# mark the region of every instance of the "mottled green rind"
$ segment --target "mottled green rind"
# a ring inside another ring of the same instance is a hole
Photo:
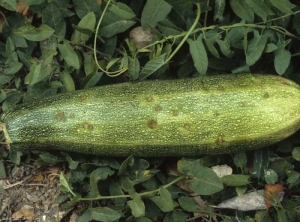
[[[215,154],[254,149],[269,145],[288,137],[300,128],[300,87],[292,81],[277,76],[265,75],[239,74],[241,75],[226,75],[188,79],[138,82],[104,86],[70,93],[61,94],[36,101],[20,105],[4,115],[3,121],[6,125],[9,136],[12,142],[11,148],[21,150],[41,150],[52,149],[110,156],[195,156],[203,154]]]

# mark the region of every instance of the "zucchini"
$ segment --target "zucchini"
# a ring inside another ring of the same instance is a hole
[[[2,119],[6,138],[12,149],[21,150],[53,150],[70,151],[109,156],[193,156],[203,154],[215,154],[249,150],[263,147],[277,142],[296,132],[300,127],[300,89],[298,85],[290,80],[278,76],[266,75],[244,74],[236,74],[186,79],[149,81],[102,86],[70,93],[64,93],[20,105],[5,113]]]

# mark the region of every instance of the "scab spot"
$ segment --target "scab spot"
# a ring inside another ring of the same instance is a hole
[[[163,108],[159,105],[158,104],[155,108],[156,111],[161,111],[162,109]]]
[[[88,123],[83,123],[83,128],[87,130],[92,131],[93,129],[93,125]]]
[[[225,87],[221,85],[222,86],[218,86],[218,90],[221,91],[225,91]]]
[[[223,143],[224,141],[222,137],[220,136],[219,135],[215,142],[217,143],[215,144],[219,144],[219,145]]]
[[[269,96],[270,96],[268,92],[264,93],[263,97],[265,98],[269,98]]]
[[[69,116],[71,119],[75,118],[75,114],[71,113],[73,114],[69,114],[71,115]]]
[[[157,127],[157,121],[153,119],[152,119],[148,121],[148,124],[149,128],[153,129]]]
[[[89,97],[87,95],[83,94],[84,95],[80,95],[78,98],[78,99],[80,102],[84,101]]]
[[[57,111],[56,118],[58,121],[61,121],[65,119],[65,115],[64,112],[60,111]]]
[[[153,101],[153,97],[151,96],[150,96],[146,98],[147,103],[148,102],[152,102]]]
[[[177,110],[173,110],[172,115],[174,116],[178,116],[179,115],[179,111]]]
[[[191,129],[191,125],[189,123],[185,123],[184,126],[184,127],[186,130],[190,130]]]
[[[216,117],[220,115],[218,112],[214,112],[213,116]]]

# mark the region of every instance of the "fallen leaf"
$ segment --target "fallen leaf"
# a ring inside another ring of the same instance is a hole
[[[187,191],[191,193],[193,193],[193,191],[192,191],[187,183],[188,179],[183,179],[181,180],[176,183],[177,185],[178,186],[182,189]]]
[[[19,210],[14,213],[13,213],[12,217],[14,220],[18,220],[22,219],[22,221],[28,222],[32,222],[36,219],[34,219],[35,216],[33,207],[32,207],[28,205],[23,205]]]
[[[23,15],[23,16],[27,16],[26,17],[31,15],[32,13],[32,12],[28,6],[27,6],[25,2],[21,1],[20,0],[17,4],[17,12]]]
[[[264,193],[266,208],[267,206],[266,213],[272,205],[273,201],[273,195],[278,196],[278,195],[282,190],[283,192],[284,187],[280,184],[266,184],[265,186]]]

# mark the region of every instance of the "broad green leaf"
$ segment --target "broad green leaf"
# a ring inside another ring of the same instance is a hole
[[[170,192],[166,189],[164,188],[160,188],[159,195],[160,196],[157,196],[150,198],[163,212],[168,212],[173,210],[174,208],[173,200],[172,200]]]
[[[118,212],[110,208],[106,207],[97,207],[95,208],[91,208],[92,218],[94,220],[104,222],[110,222],[117,221],[121,216]]]
[[[45,0],[24,0],[24,2],[25,2],[27,6],[34,5],[38,5],[42,4]]]
[[[124,195],[124,193],[120,186],[118,182],[116,182],[112,181],[111,183],[110,181],[109,187],[109,191],[110,195],[114,196],[119,195],[117,196],[121,195]],[[116,198],[114,201],[115,204],[117,205],[121,205],[125,204],[127,200],[125,199],[127,198]]]
[[[102,72],[96,72],[94,73],[89,75],[85,77],[83,81],[81,83],[81,88],[84,89],[90,88],[96,85],[99,81],[103,74]]]
[[[93,12],[94,12],[96,16],[100,16],[101,12],[100,6],[99,5],[96,0],[83,0],[85,1],[79,0],[73,0],[74,3],[74,7],[77,14],[79,18],[82,18],[88,14],[88,13]]]
[[[294,16],[293,21],[293,25],[299,36],[300,34],[300,14],[299,13],[295,15]]]
[[[261,56],[264,50],[265,46],[267,42],[268,37],[265,35],[262,36],[256,35],[248,42],[248,45],[246,53],[246,62],[248,66],[252,66]]]
[[[30,25],[24,26],[22,26],[15,31],[15,33],[22,36],[26,39],[32,41],[42,41],[48,38],[50,38],[55,31],[55,30],[44,24],[43,23],[40,27],[36,28],[35,27]]]
[[[288,173],[287,171],[288,180],[287,178],[287,183],[291,185],[295,185],[293,184],[297,185],[300,178],[300,173],[296,171],[289,171]]]
[[[0,71],[1,74],[0,77],[1,79],[1,75],[12,75],[17,73],[23,66],[23,64],[19,62],[12,62],[8,63],[3,69],[1,73]],[[5,83],[1,81],[2,85],[3,84]]]
[[[274,51],[278,49],[278,47],[273,43],[270,43],[266,44],[266,46],[264,52],[265,53],[269,53]]]
[[[139,80],[143,80],[152,74],[164,65],[165,59],[165,54],[163,54],[147,62],[143,68],[142,69],[139,76]]]
[[[69,193],[70,191],[72,194],[72,189],[69,183],[67,176],[62,172],[61,172],[59,177],[60,179],[60,184],[67,189]]]
[[[31,67],[30,66],[30,71],[25,78],[25,84],[33,85],[34,84],[44,79],[45,77],[46,76],[42,75],[41,71],[42,67],[42,64],[40,63],[36,64],[38,63],[33,63]]]
[[[131,210],[133,216],[136,217],[136,218],[145,216],[145,207],[144,203],[141,199],[140,195],[136,193],[134,193],[131,195],[133,198],[134,199],[127,202],[127,203]]]
[[[79,69],[80,68],[80,64],[78,55],[76,53],[73,49],[71,45],[66,41],[63,42],[65,43],[58,45],[59,50],[61,53],[62,58],[66,61],[67,64],[75,68],[75,69]]]
[[[11,38],[9,37],[6,42],[6,49],[7,63],[19,62],[18,61],[18,56],[17,54],[15,45]]]
[[[158,22],[159,22],[165,19],[166,17],[170,12],[172,8],[173,7],[166,2],[167,1],[161,0],[147,0],[147,1],[143,9],[141,17],[141,24],[144,30],[148,30],[151,27],[155,28]]]
[[[0,6],[1,6],[6,9],[12,11],[17,11],[17,1],[15,0],[1,0],[0,2]]]
[[[139,77],[140,68],[140,64],[138,59],[137,57],[131,58],[133,57],[128,57],[129,62],[128,71],[129,75],[131,80],[137,80]]]
[[[287,222],[290,220],[287,219],[286,210],[284,209],[277,209],[277,216],[278,222]]]
[[[14,106],[23,98],[23,93],[22,95],[20,91],[15,91],[7,93],[6,94],[6,100],[3,102],[2,107],[3,112],[5,112]],[[12,152],[12,150],[9,151]],[[0,76],[1,78],[1,74]]]
[[[45,152],[39,155],[39,156],[41,159],[42,160],[46,163],[50,164],[54,164],[64,161],[63,157],[60,157],[47,152]]]
[[[228,186],[244,186],[250,183],[249,180],[250,176],[248,175],[242,175],[232,174],[230,175],[226,175],[221,178],[222,182]]]
[[[196,212],[199,206],[196,201],[192,198],[187,196],[181,196],[183,197],[179,197],[178,200],[179,204],[182,208],[183,209],[189,212]]]
[[[225,7],[226,1],[224,0],[215,0],[214,7],[214,21],[221,21],[219,22],[223,21],[224,17],[223,18]]]
[[[0,91],[0,103],[2,103],[6,98],[6,93],[2,88]]]
[[[269,169],[264,172],[265,181],[269,184],[274,184],[278,182],[278,176],[276,172],[272,169]]]
[[[64,16],[61,11],[60,8],[55,5],[56,4],[51,3],[43,10],[42,17],[42,22],[55,30],[55,34],[59,36],[64,37],[66,32],[66,23],[64,19]]]
[[[257,178],[261,178],[265,170],[268,169],[269,161],[269,150],[267,149],[259,149],[254,151],[253,166],[253,168],[252,175],[256,177]]]
[[[113,5],[109,7],[109,11],[113,12],[116,15],[121,18],[126,19],[131,19],[135,18],[135,14],[131,9],[131,8],[126,5],[122,3],[118,2],[117,4],[113,4]]]
[[[214,57],[218,58],[220,57],[218,52],[214,45],[208,40],[205,38],[204,37],[204,41],[206,46],[208,50]]]
[[[88,208],[82,215],[76,218],[76,222],[88,222],[92,220],[92,213],[90,208]]]
[[[180,35],[182,32],[182,30],[177,27],[173,24],[167,19],[164,20],[157,24],[157,25],[159,29],[162,33],[163,34],[167,36],[170,36],[175,35],[173,36]],[[175,42],[177,43],[181,40],[179,39],[175,40]]]
[[[270,1],[272,4],[274,6],[279,10],[284,13],[288,14],[292,14],[294,12],[290,9],[292,9],[296,6],[293,4],[288,0],[270,0]]]
[[[188,215],[181,211],[177,210],[175,210],[175,211],[168,213],[164,219],[163,222],[185,222],[187,221]]]
[[[21,160],[22,152],[18,151],[10,150],[9,154],[9,158],[11,162],[17,165],[19,165]],[[3,110],[3,107],[2,108]]]
[[[245,0],[245,1],[247,4],[252,10],[252,11],[260,17],[261,17],[264,22],[267,20],[267,16],[270,15],[274,14],[270,9],[263,1],[259,0]]]
[[[105,15],[100,27],[98,34],[98,35],[102,37],[109,38],[119,33],[121,33],[127,30],[136,23],[135,21],[123,19],[117,16],[113,13],[111,12],[107,12]]]
[[[66,72],[68,71],[64,71],[60,73],[60,77],[62,81],[67,92],[75,91],[75,84],[73,79],[70,74],[71,73]]]
[[[292,155],[295,160],[300,161],[300,147],[295,147],[292,151]]]
[[[97,65],[94,59],[94,57],[92,53],[86,53],[82,54],[84,55],[84,69],[85,73],[87,76],[91,74],[94,74],[98,69]]]
[[[218,44],[222,53],[225,57],[230,58],[232,57],[234,53],[230,48],[229,42],[226,40],[222,41],[224,40],[216,40],[216,41]]]
[[[196,41],[189,39],[187,41],[189,45],[190,52],[194,63],[194,65],[198,73],[202,75],[206,74],[208,66],[208,59],[206,51],[202,41],[202,34],[201,34]]]
[[[242,19],[248,22],[252,23],[254,20],[254,13],[251,8],[247,5],[246,0],[230,0],[230,5],[235,14]]]
[[[278,159],[280,160],[275,161],[270,164],[269,169],[273,169],[277,174],[280,182],[285,176],[286,178],[286,173],[294,169],[294,165],[287,161],[288,160],[282,159]]]
[[[227,37],[229,41],[229,45],[232,46],[237,42],[241,41],[243,39],[244,35],[244,28],[242,27],[234,27],[236,28],[232,28],[228,33]]]
[[[98,167],[97,169],[93,170],[90,176],[90,182],[91,192],[94,197],[96,197],[100,195],[99,193],[98,186],[98,181],[100,180],[104,180],[109,176],[113,175],[115,173],[110,168],[105,166],[106,167]]]
[[[78,25],[79,28],[83,28],[91,31],[91,34],[87,33],[83,33],[77,30],[76,29],[72,35],[71,40],[74,43],[84,43],[90,38],[92,33],[93,33],[96,23],[96,18],[94,12],[90,12],[82,18]]]
[[[247,162],[247,157],[245,152],[238,152],[234,154],[234,164],[238,167],[242,168],[246,166]]]
[[[1,179],[5,177],[6,177],[6,173],[4,165],[2,160],[0,158],[0,177]]]
[[[223,185],[220,179],[213,170],[207,167],[201,166],[199,160],[192,161],[186,160],[179,160],[177,166],[178,164],[178,169],[181,173],[185,174],[191,178],[188,182],[189,187],[193,190],[192,191],[200,195],[210,195],[220,191],[223,189]]]
[[[284,73],[287,69],[290,63],[291,59],[291,55],[290,51],[286,50],[282,47],[274,51],[275,57],[274,64],[276,72],[280,75],[283,75]]]

